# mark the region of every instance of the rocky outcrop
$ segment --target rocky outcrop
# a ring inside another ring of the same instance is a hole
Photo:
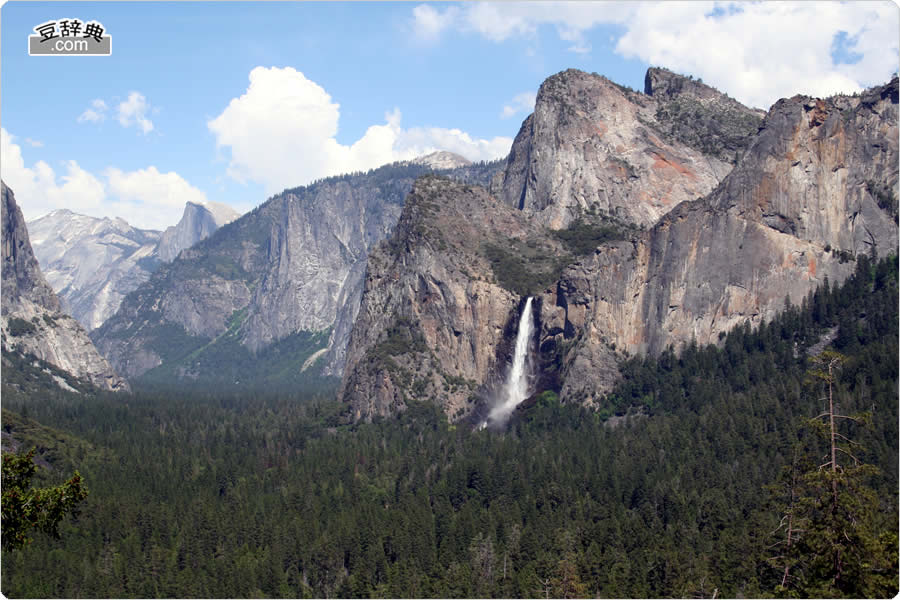
[[[445,151],[438,151],[417,158],[409,162],[423,165],[438,170],[455,169],[453,168],[464,167],[472,164],[472,162],[461,155]]]
[[[146,280],[159,263],[156,251],[160,232],[134,228],[120,218],[97,218],[77,214],[67,210],[58,210],[27,224],[34,253],[48,282],[60,297],[64,309],[89,330],[96,328],[116,311],[124,296]]]
[[[58,298],[41,274],[39,265],[33,254],[26,225],[20,209],[16,203],[14,193],[4,183],[0,182],[2,190],[2,202],[0,206],[3,210],[0,231],[2,238],[2,279],[3,299],[2,310],[4,314],[15,311],[24,301],[51,312],[57,313],[61,310]]]
[[[564,127],[552,135],[536,135],[540,110],[526,120],[518,140],[531,158],[510,155],[505,173],[506,189],[491,188],[501,197],[496,200],[484,191],[433,179],[417,182],[391,241],[372,252],[359,316],[351,336],[341,394],[353,419],[394,413],[418,398],[432,398],[452,420],[479,410],[470,405],[490,402],[492,381],[502,371],[514,333],[510,327],[525,294],[534,294],[539,332],[532,348],[537,358],[536,390],[554,388],[564,400],[592,404],[611,388],[618,377],[618,363],[626,354],[656,354],[670,346],[677,350],[690,341],[715,344],[719,334],[745,322],[754,325],[772,318],[787,302],[798,303],[826,279],[838,283],[853,271],[855,255],[874,252],[882,255],[897,252],[898,140],[898,84],[897,80],[858,96],[817,99],[799,96],[776,103],[750,139],[742,142],[736,167],[706,196],[680,202],[644,232],[619,228],[621,235],[601,236],[609,217],[603,214],[594,229],[581,225],[555,232],[560,222],[545,217],[565,214],[554,202],[571,207],[571,195],[550,196],[545,208],[527,200],[565,170],[572,145]],[[561,98],[551,107],[547,90],[563,84],[578,97],[572,81],[593,82],[594,78],[568,73],[541,87],[545,115],[570,115],[565,123],[586,122],[566,111],[571,102]],[[678,92],[706,98],[706,88],[687,87]],[[614,93],[606,83],[596,91],[610,99]],[[510,203],[519,189],[526,201]],[[573,251],[593,242],[586,255]],[[598,164],[605,165],[609,155],[597,155]],[[556,269],[545,267],[558,259]]]
[[[114,390],[128,390],[128,384],[112,370],[109,364],[96,350],[82,327],[71,317],[61,312],[59,299],[44,278],[32,251],[24,219],[11,190],[2,183],[0,230],[2,237],[2,309],[0,313],[0,328],[4,352],[15,352],[33,355],[37,358],[52,364],[101,389]]]
[[[518,309],[519,296],[498,283],[488,252],[492,244],[502,248],[526,242],[551,244],[550,253],[562,252],[560,245],[547,241],[543,228],[529,222],[521,212],[491,197],[484,188],[469,186],[434,176],[419,179],[408,197],[400,220],[391,238],[371,251],[359,315],[351,333],[341,394],[354,419],[388,415],[403,410],[412,402],[433,398],[452,418],[460,418],[478,408],[478,398],[489,394],[493,376],[500,375],[507,358],[501,346]]]
[[[239,344],[237,350],[257,355],[282,340],[301,333],[322,334],[329,351],[319,355],[315,373],[341,374],[350,328],[358,310],[366,257],[371,246],[388,236],[397,221],[405,196],[415,178],[434,169],[419,163],[396,163],[362,174],[333,177],[305,187],[288,190],[214,233],[211,237],[182,252],[173,263],[162,265],[145,284],[128,296],[117,313],[91,335],[105,356],[128,378],[139,376],[152,368],[168,365],[178,372],[214,375],[225,353],[217,354],[215,368],[203,358],[227,340]],[[487,183],[500,164],[471,164],[449,171],[461,179]],[[296,358],[298,372],[309,357],[306,351],[323,349],[306,347]]]
[[[599,75],[568,70],[548,78],[538,92],[534,113],[525,120],[513,144],[504,175],[494,191],[507,203],[533,214],[541,223],[554,229],[564,228],[586,212],[612,216],[624,221],[648,227],[680,203],[707,195],[731,169],[729,161],[707,154],[669,134],[668,125],[656,119],[660,103],[653,97],[624,88]]]
[[[656,102],[655,116],[657,129],[668,139],[680,142],[704,154],[732,164],[737,161],[757,132],[766,113],[757,109],[751,109],[713,88],[691,77],[686,77],[661,68],[651,68],[646,72],[644,93]]]
[[[545,319],[544,337],[562,339],[549,328],[558,322],[578,336],[568,356],[563,396],[590,402],[608,389],[614,379],[595,375],[600,370],[610,371],[610,349],[632,353],[656,353],[671,345],[676,349],[693,339],[702,344],[715,342],[719,334],[747,321],[755,325],[772,318],[788,300],[795,304],[826,279],[841,282],[853,269],[852,256],[873,251],[884,255],[897,252],[898,227],[890,212],[879,206],[874,190],[885,190],[897,197],[898,131],[897,78],[858,97],[837,97],[824,100],[798,96],[775,104],[737,167],[714,192],[702,200],[681,204],[638,240],[602,247],[589,259],[565,272],[555,292],[544,295],[543,305],[557,307]]]
[[[168,228],[161,234],[157,252],[160,260],[167,262],[173,260],[183,250],[210,236],[214,232],[224,225],[231,222],[241,215],[226,205],[213,202],[198,203],[194,202],[187,202],[181,219],[177,225]]]

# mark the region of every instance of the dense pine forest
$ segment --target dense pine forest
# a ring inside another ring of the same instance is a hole
[[[890,597],[898,593],[898,260],[858,257],[856,273],[841,286],[826,284],[767,325],[737,328],[714,346],[691,345],[682,352],[628,360],[623,380],[595,412],[559,402],[551,389],[523,404],[505,431],[477,431],[469,424],[450,424],[425,398],[396,419],[349,425],[332,394],[299,391],[286,396],[257,396],[213,390],[206,395],[177,395],[144,389],[129,396],[67,393],[32,387],[25,394],[10,386],[4,372],[2,431],[24,451],[34,445],[43,464],[39,484],[58,484],[78,468],[90,493],[78,517],[62,523],[59,540],[39,533],[27,548],[2,552],[2,592],[9,597],[605,597]],[[820,468],[828,459],[830,440],[816,416],[828,410],[829,392],[840,415],[840,469]],[[831,350],[836,358],[830,373],[818,357]]]

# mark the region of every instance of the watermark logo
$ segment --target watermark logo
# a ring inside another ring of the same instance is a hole
[[[78,19],[66,18],[46,22],[36,26],[32,29],[38,34],[28,36],[28,54],[32,56],[47,56],[60,55],[64,56],[81,55],[111,55],[111,37],[100,22],[95,20],[84,22]]]

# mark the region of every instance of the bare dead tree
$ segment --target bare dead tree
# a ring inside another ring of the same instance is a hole
[[[834,392],[834,386],[839,370],[847,358],[834,351],[826,350],[814,358],[815,367],[808,372],[813,379],[821,380],[826,386],[828,395],[820,399],[828,401],[828,409],[810,420],[827,424],[827,436],[830,442],[830,459],[819,466],[819,470],[827,468],[832,471],[832,511],[837,510],[838,500],[838,481],[837,474],[841,469],[838,460],[838,452],[843,453],[851,459],[856,467],[861,461],[849,450],[860,445],[837,431],[836,419],[844,419],[863,424],[864,419],[854,416],[839,414],[835,411]],[[842,442],[848,447],[841,447]]]

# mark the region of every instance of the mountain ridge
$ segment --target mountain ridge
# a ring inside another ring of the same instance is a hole
[[[307,373],[328,376],[341,373],[347,339],[358,309],[368,248],[388,235],[399,216],[404,197],[416,176],[433,171],[428,165],[398,162],[362,173],[330,177],[302,187],[288,189],[275,196],[166,264],[124,301],[119,311],[91,335],[103,353],[130,379],[163,365],[203,359],[192,354],[227,334],[254,355],[294,335],[318,336],[329,331],[323,346],[309,349],[320,357]],[[471,164],[451,170],[459,177],[487,184],[501,163]],[[309,355],[297,355],[298,371]],[[170,335],[181,341],[177,344],[165,344]],[[186,363],[181,367],[186,374],[195,368]]]
[[[125,295],[147,280],[160,263],[170,261],[184,249],[207,237],[222,225],[236,218],[238,213],[226,205],[212,202],[187,202],[182,218],[163,232],[133,227],[120,217],[92,217],[76,213],[68,209],[58,209],[26,224],[31,236],[33,250],[49,283],[59,295],[64,308],[89,331],[97,328],[116,311]]]

